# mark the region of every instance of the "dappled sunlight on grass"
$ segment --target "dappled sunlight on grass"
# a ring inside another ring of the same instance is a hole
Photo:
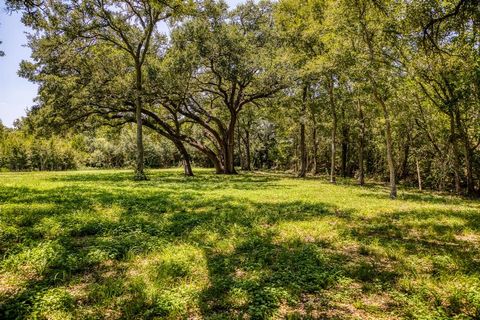
[[[49,173],[1,173],[0,196],[0,318],[46,318],[50,319],[87,318],[127,319],[136,318],[294,318],[451,318],[474,319],[480,317],[480,202],[450,196],[401,190],[397,201],[388,200],[388,190],[380,185],[358,187],[343,179],[339,185],[331,185],[323,179],[296,179],[287,175],[268,173],[242,174],[235,176],[219,176],[200,169],[196,177],[184,177],[179,170],[150,171],[150,181],[134,182],[129,171],[96,171]]]

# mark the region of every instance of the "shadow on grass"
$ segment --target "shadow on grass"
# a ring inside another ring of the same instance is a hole
[[[286,176],[267,174],[261,175],[250,173],[244,173],[237,175],[220,175],[212,174],[207,170],[201,170],[193,177],[186,177],[181,173],[177,171],[154,171],[148,174],[149,181],[135,182],[135,186],[139,188],[148,188],[161,186],[162,188],[179,189],[187,188],[191,190],[199,190],[203,191],[212,190],[216,190],[220,188],[226,188],[242,190],[262,190],[266,188],[279,188],[276,182]],[[88,183],[93,183],[106,186],[113,184],[123,186],[133,183],[132,172],[122,172],[116,173],[88,171],[81,173],[71,173],[64,175],[58,175],[49,179],[50,181],[59,182]],[[284,190],[285,186],[280,187]]]
[[[0,252],[3,256],[0,277],[0,318],[7,319],[56,317],[91,318],[100,317],[149,319],[157,317],[184,318],[199,316],[206,318],[243,318],[262,319],[274,317],[311,318],[339,318],[346,317],[338,303],[332,295],[346,280],[360,285],[362,291],[372,290],[379,295],[394,289],[401,277],[412,272],[405,263],[410,256],[446,254],[459,262],[458,272],[468,276],[480,270],[475,244],[455,237],[465,229],[479,231],[479,218],[470,212],[434,211],[398,212],[365,220],[325,203],[284,202],[280,203],[256,202],[224,196],[208,197],[208,191],[223,188],[250,190],[276,188],[277,177],[246,176],[226,177],[204,174],[192,179],[172,174],[154,174],[151,181],[130,185],[130,173],[110,174],[95,174],[58,176],[49,180],[64,183],[63,187],[44,189],[21,187],[0,187],[1,213]],[[333,236],[327,237],[319,231],[316,237],[301,232],[302,222],[309,225],[322,224]],[[404,256],[387,256],[371,248],[372,242],[378,247],[402,251]],[[435,219],[436,214],[454,219],[449,225]],[[449,265],[440,265],[429,273],[446,273]],[[447,314],[454,315],[466,309],[449,308]],[[401,306],[391,305],[385,310],[402,312]],[[205,275],[199,272],[204,261]]]

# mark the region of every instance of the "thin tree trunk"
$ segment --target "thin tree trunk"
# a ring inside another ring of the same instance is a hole
[[[234,164],[234,155],[235,139],[235,135],[236,115],[232,115],[228,130],[227,130],[225,139],[224,144],[224,174],[237,174]]]
[[[421,175],[420,164],[418,158],[416,158],[416,165],[417,173],[418,185],[419,191],[420,191],[424,190],[422,188],[422,180]]]
[[[389,169],[390,179],[390,198],[395,199],[397,196],[397,191],[396,178],[395,165],[393,155],[392,144],[391,125],[389,111],[384,100],[380,95],[374,75],[370,71],[369,76],[373,91],[374,97],[381,106],[384,115],[385,123],[385,133],[387,153],[387,161]],[[370,62],[372,68],[376,68],[378,66],[375,60],[375,54],[373,44],[373,33],[369,32],[363,20],[362,25],[364,34],[363,35],[367,45],[368,46]]]
[[[242,152],[242,142],[241,144],[242,139],[241,134],[241,130],[240,126],[237,126],[237,151],[239,160],[239,164],[243,171],[245,167],[245,161]]]
[[[317,131],[315,115],[314,114],[312,118],[313,124],[312,136],[313,152],[313,156],[312,154],[313,160],[313,165],[312,172],[315,176],[319,173],[318,154],[318,150]]]
[[[407,142],[405,145],[403,149],[404,154],[403,154],[401,170],[400,179],[405,179],[408,175],[408,161],[410,150],[410,139],[409,136]],[[410,136],[410,134],[407,135]]]
[[[460,194],[462,190],[461,189],[461,180],[459,172],[460,164],[460,156],[457,144],[457,136],[456,132],[454,115],[452,111],[448,111],[448,115],[450,119],[450,138],[449,136],[450,143],[452,147],[454,160],[453,166],[455,185],[455,190],[456,194]]]
[[[341,174],[343,178],[346,178],[348,169],[347,166],[348,160],[349,138],[349,128],[346,124],[345,115],[345,107],[342,106],[341,110],[342,122],[342,128],[341,133],[342,131],[341,152]]]
[[[347,169],[348,151],[348,139],[345,135],[346,133],[347,132],[343,130],[341,157],[341,173],[342,177],[346,178],[347,174]]]
[[[364,164],[364,159],[365,137],[365,120],[363,111],[359,103],[359,112],[361,128],[360,127],[361,132],[360,135],[359,156],[359,183],[362,187],[365,183]]]
[[[471,196],[475,194],[475,187],[473,175],[472,159],[473,157],[468,136],[462,125],[460,116],[460,112],[457,106],[455,110],[455,117],[458,134],[460,135],[464,150],[465,154],[465,162],[467,189],[467,194]]]
[[[470,147],[470,146],[468,141],[464,141],[465,153],[465,161],[467,177],[467,194],[472,197],[475,193],[475,185],[473,175],[472,157],[473,157]]]
[[[389,169],[390,177],[390,197],[394,200],[397,196],[396,176],[395,167],[395,163],[394,163],[392,142],[391,127],[390,117],[388,109],[385,103],[379,94],[375,82],[373,85],[374,96],[379,103],[381,105],[385,121],[385,133],[387,152],[387,161]]]
[[[245,129],[245,166],[244,170],[249,171],[251,171],[251,163],[250,144],[250,134],[248,129]]]
[[[307,164],[306,148],[305,133],[305,124],[302,122],[300,125],[300,170],[298,176],[302,178],[306,176]]]
[[[308,91],[306,84],[303,89],[302,104],[301,110],[300,129],[300,171],[298,175],[298,177],[302,178],[306,176],[307,166],[307,155],[306,144],[305,121],[306,109],[307,89]]]
[[[336,183],[336,143],[337,121],[337,117],[335,101],[334,92],[334,80],[332,75],[328,83],[328,88],[333,124],[332,122],[331,141],[331,158],[330,181],[332,183]]]

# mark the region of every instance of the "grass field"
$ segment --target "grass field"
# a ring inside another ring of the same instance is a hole
[[[480,202],[431,193],[401,190],[399,200],[389,201],[387,189],[377,184],[361,188],[346,180],[333,187],[322,178],[301,180],[282,175],[264,173],[218,176],[199,169],[195,178],[184,178],[178,170],[150,171],[150,182],[133,182],[131,171],[98,171],[51,173],[0,173],[0,319],[204,319],[404,319],[480,319]]]

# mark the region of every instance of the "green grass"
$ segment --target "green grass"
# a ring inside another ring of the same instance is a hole
[[[134,182],[130,171],[97,171],[54,173],[0,173],[0,319],[7,319],[238,319],[396,319],[480,319],[480,202],[444,195],[401,190],[399,200],[388,200],[388,191],[381,184],[359,187],[346,180],[335,186],[328,184],[323,178],[302,180],[279,174],[243,174],[236,176],[217,176],[199,169],[195,178],[184,178],[178,170],[150,171],[150,181]]]

